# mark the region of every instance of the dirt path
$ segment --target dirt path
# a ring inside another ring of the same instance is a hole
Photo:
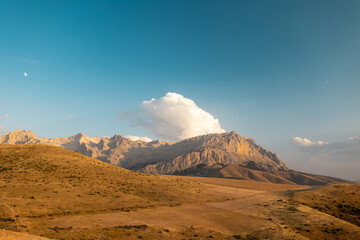
[[[277,228],[277,233],[275,237],[272,239],[277,240],[283,239],[282,238],[283,234],[282,226],[281,228],[280,224],[273,220],[272,222]]]
[[[216,208],[232,211],[237,213],[241,213],[255,217],[255,213],[251,211],[255,207],[259,208],[259,205],[263,204],[279,199],[279,196],[267,192],[255,190],[235,191],[239,189],[229,188],[215,188],[210,191],[219,191],[224,193],[230,194],[240,199],[221,202],[206,203],[207,205]],[[278,240],[282,239],[283,235],[283,230],[279,223],[274,220],[268,222],[274,224],[277,230],[276,234],[273,238],[274,240]]]
[[[274,200],[279,198],[279,196],[261,193],[260,194],[256,194],[249,196],[243,197],[239,199],[221,202],[207,203],[208,206],[210,206],[239,213],[247,213],[249,212],[245,210],[248,208],[253,207],[259,204]]]
[[[95,227],[99,228],[112,227],[123,225],[135,225],[146,224],[146,225],[172,229],[174,230],[192,226],[197,227],[202,227],[227,234],[238,234],[246,232],[251,232],[263,228],[270,228],[273,224],[265,219],[250,215],[242,209],[250,207],[255,207],[258,203],[262,203],[276,198],[278,196],[270,195],[264,191],[250,190],[227,187],[218,187],[208,190],[210,193],[228,197],[229,201],[198,204],[186,204],[176,207],[160,207],[153,209],[147,209],[131,212],[121,212],[90,215],[83,215],[60,217],[45,220],[53,227],[57,226],[63,228],[91,228]]]

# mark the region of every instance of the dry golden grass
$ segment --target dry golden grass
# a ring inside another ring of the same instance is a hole
[[[276,224],[281,228],[283,239],[312,239],[316,240],[321,239],[325,239],[329,240],[334,239],[349,240],[360,239],[360,228],[343,220],[336,218],[306,206],[289,201],[286,199],[279,201],[271,201],[264,204],[260,204],[258,209],[254,210],[263,216],[267,216],[270,221]]]
[[[257,236],[264,236],[273,235],[273,233],[269,231],[264,231],[260,233],[251,233],[240,235],[241,234],[228,235],[215,231],[204,228],[183,227],[179,230],[143,225],[119,225],[119,226],[100,228],[93,227],[93,228],[66,229],[58,228],[53,228],[46,230],[45,227],[41,233],[39,230],[38,234],[45,235],[51,239],[58,239],[75,240],[79,239],[84,240],[111,240],[134,239],[162,240],[177,239],[182,239],[186,240],[195,239],[219,239],[234,240],[239,239],[243,240],[268,239],[259,237]]]
[[[222,186],[232,187],[236,188],[256,190],[267,191],[275,191],[273,192],[282,191],[295,190],[308,189],[309,187],[310,186],[300,185],[292,185],[286,184],[268,183],[248,180],[229,179],[223,178],[219,178],[199,177],[178,176],[178,178],[191,181]]]
[[[43,226],[32,226],[30,219],[45,218],[68,215],[91,214],[111,212],[126,212],[161,206],[176,206],[189,202],[203,202],[217,199],[200,191],[209,188],[204,184],[185,181],[170,177],[150,175],[129,171],[68,150],[56,147],[41,145],[0,145],[0,227],[8,230],[37,232]]]
[[[346,239],[351,240],[356,239],[360,239],[360,228],[351,224],[356,214],[359,220],[360,215],[358,214],[360,190],[360,185],[340,184],[313,189],[307,186],[265,183],[244,180],[226,179],[195,177],[179,177],[182,179],[201,182],[225,187],[219,190],[226,190],[226,187],[244,189],[249,189],[255,192],[253,196],[225,202],[210,203],[206,204],[221,207],[225,210],[233,210],[246,215],[256,216],[260,218],[267,219],[281,230],[281,235],[273,239]],[[340,201],[350,210],[351,216],[344,217],[348,211],[342,210],[340,214],[324,211],[328,214],[318,212],[322,210],[319,203],[311,205],[313,199],[321,199],[322,205]],[[266,191],[268,194],[255,193],[257,191]],[[326,214],[334,215],[335,217],[330,216]],[[299,204],[300,202],[306,205]],[[207,191],[213,191],[212,189]]]
[[[296,192],[291,202],[283,193],[292,190],[306,189],[306,186],[287,185],[228,179],[202,178],[148,175],[126,170],[62,148],[40,145],[0,145],[0,228],[10,230],[0,233],[0,238],[6,235],[15,240],[17,236],[29,236],[29,239],[38,239],[34,236],[12,233],[10,231],[25,232],[54,239],[195,239],[304,239],[360,239],[360,228],[343,220],[333,217],[309,207],[293,202],[299,194],[299,198],[316,191]],[[338,185],[346,187],[334,187],[354,196],[358,192],[347,185]],[[332,190],[326,193],[326,188],[320,188],[323,194],[331,199]],[[357,198],[353,198],[351,204],[356,204]],[[345,202],[345,197],[338,199]]]
[[[202,189],[206,188],[204,184],[183,181],[162,176],[148,175],[123,169],[68,150],[55,147],[40,145],[20,145],[14,146],[0,145],[0,194],[7,199],[9,204],[15,205],[22,216],[36,217],[46,215],[60,215],[101,212],[105,212],[109,210],[128,211],[162,205],[177,205],[185,202],[204,201],[212,198],[199,193]]]
[[[50,240],[47,238],[41,237],[34,235],[33,235],[26,233],[22,233],[5,230],[1,229],[3,230],[0,230],[0,239],[3,240]]]
[[[341,219],[345,220],[358,226],[360,226],[360,184],[336,184],[314,189],[314,190],[299,192],[295,192],[293,195],[292,200],[318,210],[334,216]]]

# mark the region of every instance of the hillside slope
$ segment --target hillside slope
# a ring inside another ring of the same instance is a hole
[[[217,164],[212,166],[200,165],[196,166],[196,168],[188,169],[181,172],[174,173],[174,175],[187,176],[211,177],[222,178],[226,178],[244,180],[252,180],[262,182],[276,183],[287,184],[294,184],[314,186],[330,184],[343,183],[348,183],[348,181],[338,178],[319,175],[305,173],[299,172],[293,170],[277,171],[266,171],[256,170],[232,164],[228,165],[221,165]]]
[[[8,203],[16,206],[21,216],[65,215],[76,213],[101,212],[111,210],[126,211],[163,205],[202,200],[206,200],[207,196],[197,193],[204,187],[198,184],[188,183],[184,181],[177,181],[165,176],[152,176],[120,168],[83,155],[78,153],[57,147],[42,145],[0,145],[0,194],[3,199],[7,199]],[[11,214],[4,208],[4,214]]]
[[[221,200],[225,198],[204,192],[211,187],[204,184],[187,181],[168,176],[155,176],[127,170],[83,155],[72,151],[57,147],[45,145],[0,145],[0,228],[8,230],[0,233],[0,239],[44,239],[37,236],[22,234],[15,232],[25,232],[54,239],[125,239],[129,233],[134,235],[131,239],[135,238],[139,230],[145,239],[148,234],[156,236],[150,239],[156,239],[163,235],[159,228],[139,224],[126,215],[139,211],[151,211],[158,208],[173,208],[184,204],[203,203],[208,201]],[[120,221],[109,218],[101,223],[112,225],[111,231],[101,228],[94,224],[91,229],[81,228],[72,229],[72,225],[65,228],[50,224],[52,220],[85,216],[105,216],[114,214],[126,222],[123,226],[117,227]]]
[[[292,200],[308,206],[336,217],[347,221],[360,227],[360,184],[335,184],[337,185],[332,185],[314,189],[307,191],[294,192],[292,195]]]

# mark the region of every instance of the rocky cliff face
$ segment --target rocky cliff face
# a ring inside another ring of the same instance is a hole
[[[200,164],[210,166],[217,164],[226,165],[233,164],[254,169],[268,171],[287,170],[287,168],[276,155],[256,144],[252,139],[242,137],[235,132],[230,132],[221,134],[212,134],[195,137],[171,144],[155,149],[142,158],[141,163],[136,165],[130,158],[125,158],[122,163],[128,168],[143,172],[165,174],[170,174],[182,171],[186,169],[193,168]]]
[[[327,183],[333,181],[328,177],[311,175],[289,170],[283,162],[273,153],[256,144],[254,140],[250,138],[245,138],[234,132],[230,132],[219,134],[210,134],[195,137],[174,143],[159,141],[145,142],[140,140],[136,141],[131,140],[119,135],[111,137],[96,137],[92,138],[80,133],[75,136],[50,139],[37,137],[32,131],[15,131],[4,135],[0,137],[0,144],[47,144],[62,147],[128,169],[153,174],[170,174],[185,175],[225,177],[243,179],[251,179],[259,181],[281,182],[284,183],[314,184]]]

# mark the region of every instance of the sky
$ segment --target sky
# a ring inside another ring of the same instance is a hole
[[[90,136],[112,136],[116,134],[167,140],[179,140],[193,135],[211,132],[237,131],[242,136],[254,138],[257,143],[274,152],[291,168],[301,171],[334,176],[354,180],[360,179],[360,50],[360,1],[355,0],[251,1],[228,0],[162,1],[70,1],[0,0],[0,129],[2,133],[19,129],[33,130],[40,137],[63,137],[82,132]]]

